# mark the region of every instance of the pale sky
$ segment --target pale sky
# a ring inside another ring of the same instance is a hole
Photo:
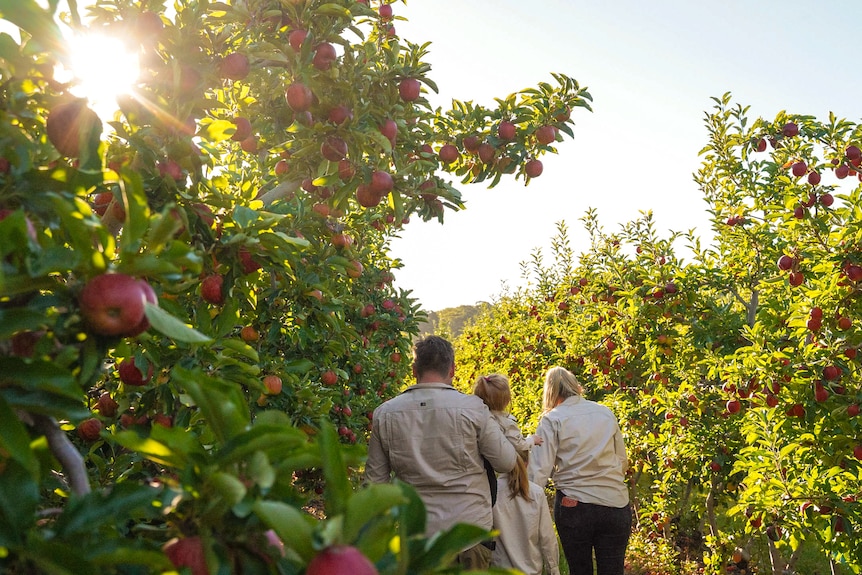
[[[620,224],[639,217],[641,211],[653,210],[658,233],[695,228],[705,240],[712,236],[706,206],[692,176],[700,164],[699,151],[708,141],[703,119],[714,104],[710,98],[731,91],[735,102],[752,107],[748,116],[772,118],[781,110],[827,119],[830,111],[853,122],[862,120],[862,82],[859,69],[858,27],[862,19],[862,3],[855,0],[777,1],[624,0],[601,2],[582,0],[472,0],[412,0],[408,5],[393,3],[394,13],[410,20],[395,23],[399,36],[416,43],[430,41],[430,74],[441,90],[432,103],[446,107],[453,97],[491,106],[493,99],[544,81],[552,82],[550,72],[561,72],[577,79],[594,96],[593,113],[575,110],[575,137],[558,146],[559,156],[543,155],[544,173],[525,188],[522,181],[506,180],[490,191],[482,184],[459,186],[468,209],[447,215],[445,224],[413,221],[391,245],[405,266],[396,272],[396,286],[410,290],[427,311],[492,300],[505,281],[512,288],[522,284],[519,264],[540,247],[550,263],[550,242],[559,220],[566,220],[575,254],[587,248],[580,219],[589,208],[596,208],[605,231],[616,232]]]

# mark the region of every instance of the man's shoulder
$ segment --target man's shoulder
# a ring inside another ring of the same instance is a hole
[[[485,403],[478,396],[464,393],[451,386],[432,386],[416,384],[405,389],[398,395],[382,403],[376,410],[381,413],[398,410],[411,407],[415,401],[433,398],[438,407],[483,411],[491,415]]]

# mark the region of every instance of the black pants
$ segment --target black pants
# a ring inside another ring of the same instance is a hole
[[[579,502],[575,507],[564,507],[560,504],[563,494],[557,491],[554,506],[554,519],[571,575],[593,575],[593,553],[595,553],[597,575],[624,575],[625,555],[632,524],[632,513],[630,505],[620,508],[616,508]]]

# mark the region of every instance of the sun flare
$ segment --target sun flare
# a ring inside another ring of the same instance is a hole
[[[139,77],[139,66],[137,54],[129,50],[126,44],[117,38],[97,33],[87,33],[73,35],[68,41],[70,58],[68,65],[69,69],[65,71],[74,86],[71,91],[78,96],[87,98],[96,113],[104,120],[109,119],[118,108],[117,97],[121,95],[131,93]]]

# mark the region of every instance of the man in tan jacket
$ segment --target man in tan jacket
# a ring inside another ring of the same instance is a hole
[[[452,387],[455,366],[453,346],[440,336],[429,336],[417,342],[414,348],[413,372],[417,383],[375,409],[366,465],[366,477],[369,482],[384,483],[394,477],[413,486],[423,500],[428,513],[426,532],[429,536],[460,523],[470,523],[490,530],[492,526],[492,513],[490,489],[482,458],[486,459],[498,473],[506,473],[512,470],[516,461],[516,452],[504,436],[483,401],[478,396],[463,394]],[[492,551],[483,543],[466,550],[458,556],[457,563],[468,569],[488,569]]]

